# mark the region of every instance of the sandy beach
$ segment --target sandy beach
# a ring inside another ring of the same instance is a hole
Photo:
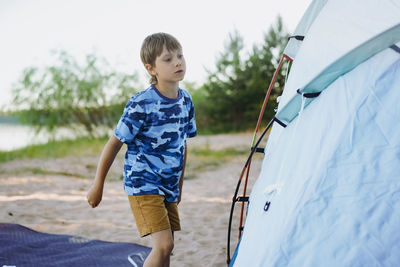
[[[75,157],[68,157],[53,159],[27,159],[11,161],[0,165],[0,222],[20,224],[38,231],[49,233],[74,235],[92,239],[119,242],[131,242],[151,247],[151,237],[140,238],[120,179],[123,166],[123,153],[120,153],[113,165],[106,182],[102,203],[95,209],[90,208],[86,201],[86,192],[92,181],[99,156]],[[203,169],[184,181],[182,201],[179,205],[182,231],[175,233],[175,246],[171,260],[171,266],[226,266],[227,229],[232,196],[247,155],[233,157],[222,164]],[[188,147],[206,147],[216,151],[227,148],[249,148],[251,141],[251,134],[235,134],[229,135],[199,136],[188,141]],[[249,184],[250,188],[254,184],[260,169],[262,157],[258,156],[253,160]],[[232,251],[237,241],[237,226],[233,228]],[[234,221],[237,225],[240,206],[237,205]],[[188,164],[193,156],[188,153]]]

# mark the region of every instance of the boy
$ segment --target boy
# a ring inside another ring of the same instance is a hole
[[[127,144],[128,149],[125,156],[124,177],[124,185],[139,232],[142,237],[150,234],[153,242],[153,247],[143,266],[169,266],[170,255],[174,246],[173,232],[180,230],[179,218],[177,205],[181,200],[183,177],[186,160],[186,138],[197,136],[193,105],[190,94],[186,91],[179,88],[179,81],[183,80],[187,68],[180,43],[171,35],[164,33],[157,33],[147,37],[143,42],[141,50],[141,59],[146,69],[151,76],[151,86],[147,89],[134,95],[128,102],[119,123],[105,146],[100,158],[94,182],[87,195],[88,203],[94,208],[101,202],[105,178],[108,171],[123,143]]]

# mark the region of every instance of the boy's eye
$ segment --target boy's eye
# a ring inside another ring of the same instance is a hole
[[[171,61],[171,58],[165,58],[166,63],[167,62]]]
[[[184,57],[183,56],[182,54],[178,54],[178,56],[176,56],[180,59]]]

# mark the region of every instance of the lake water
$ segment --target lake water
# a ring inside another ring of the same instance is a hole
[[[14,123],[0,123],[0,151],[8,151],[24,147],[29,145],[38,144],[43,144],[47,142],[51,139],[59,140],[64,139],[69,139],[77,137],[77,134],[70,129],[61,129],[57,131],[53,138],[51,134],[43,130],[37,134],[36,134],[34,129],[30,126],[22,125]],[[110,131],[109,129],[98,129],[96,135],[99,136],[106,133]]]
[[[49,136],[43,133],[36,134],[32,127],[17,124],[1,123],[0,126],[0,151],[8,151],[24,147],[33,144],[47,143]]]

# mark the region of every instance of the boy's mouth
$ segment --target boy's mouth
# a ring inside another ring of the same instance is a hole
[[[184,70],[179,70],[174,73],[182,73],[183,71]]]

